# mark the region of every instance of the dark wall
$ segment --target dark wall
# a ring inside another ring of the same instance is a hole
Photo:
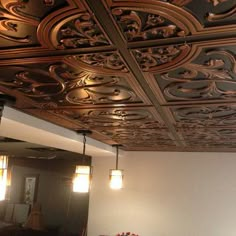
[[[10,202],[17,203],[23,202],[23,198],[24,180],[25,176],[30,175],[38,175],[38,179],[37,202],[41,203],[42,210],[45,226],[50,228],[57,227],[62,231],[76,233],[80,233],[87,224],[88,213],[89,195],[85,193],[73,193],[72,190],[71,179],[67,177],[72,177],[74,168],[67,168],[64,166],[65,171],[61,170],[59,171],[60,168],[55,168],[52,171],[48,164],[43,170],[43,165],[39,168],[20,166],[14,164],[12,167],[12,181],[10,195]]]

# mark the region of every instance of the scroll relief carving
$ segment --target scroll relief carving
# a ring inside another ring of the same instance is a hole
[[[175,117],[177,124],[178,127],[208,127],[225,126],[236,126],[236,105],[221,105],[217,106],[212,106],[190,107],[185,107],[177,108],[173,109],[173,113]]]
[[[82,62],[94,68],[104,69],[111,70],[112,72],[116,71],[123,72],[128,72],[128,70],[118,53],[114,52],[100,52],[102,53],[85,54],[69,56],[65,59],[71,64],[78,63]]]
[[[198,64],[191,63],[184,66],[181,71],[176,74],[178,75],[171,76],[172,72],[161,75],[162,80],[168,83],[162,90],[167,100],[175,101],[178,100],[187,100],[191,101],[195,100],[224,99],[231,99],[236,98],[236,63],[235,56],[231,52],[225,51],[210,51],[206,53],[206,55],[212,57],[202,65]],[[161,81],[157,82],[161,84]]]
[[[229,128],[216,128],[212,129],[196,129],[189,131],[191,130],[181,130],[179,131],[182,135],[186,141],[191,140],[198,140],[200,143],[202,140],[203,144],[207,139],[207,142],[212,140],[213,141],[219,141],[223,140],[225,141],[236,140],[236,134],[235,129]]]
[[[234,140],[226,140],[223,139],[219,140],[207,140],[207,142],[202,140],[187,140],[186,142],[187,146],[194,148],[194,147],[203,148],[236,148],[236,141]]]
[[[214,13],[212,12],[208,13],[207,18],[208,21],[210,22],[214,22],[222,20],[224,20],[234,17],[236,12],[236,7],[234,3],[233,6],[227,10],[225,10],[221,13]],[[221,3],[227,2],[231,2],[228,0],[207,0],[210,2],[215,6],[216,6]]]
[[[41,69],[36,69],[21,67],[6,68],[4,69],[15,70],[15,79],[9,78],[0,80],[0,85],[17,90],[25,95],[25,96],[33,98],[39,102],[44,101],[51,106],[55,107],[59,105],[81,105],[92,104],[90,105],[99,104],[116,104],[139,103],[143,102],[137,97],[135,92],[130,88],[125,78],[118,76],[100,75],[83,70],[81,71],[75,72],[65,65],[57,64],[48,66],[48,71]]]
[[[115,141],[121,141],[131,142],[139,140],[144,141],[149,141],[154,140],[152,141],[165,140],[170,140],[170,136],[168,132],[168,130],[162,129],[150,129],[146,128],[148,129],[122,129],[102,130],[101,133],[112,138]]]
[[[139,147],[137,146],[148,147],[171,146],[175,146],[175,144],[173,140],[171,140],[169,134],[167,130],[159,129],[134,129],[130,128],[132,129],[123,129],[107,130],[103,130],[101,133],[109,137],[114,141],[122,144],[128,147],[135,147],[133,146]]]
[[[129,141],[128,139],[126,140],[122,140],[122,144],[128,147],[133,148],[139,148],[143,149],[148,148],[155,148],[157,149],[167,147],[165,148],[176,147],[176,145],[174,141],[172,140],[159,140],[153,139],[149,138],[151,139],[144,141],[146,140],[138,139]]]
[[[138,140],[138,139],[131,142],[130,143],[127,139],[126,142],[122,142],[122,144],[128,147],[133,148],[139,148],[143,149],[148,148],[155,148],[157,149],[167,147],[165,148],[176,147],[176,144],[171,140],[152,140],[145,142],[142,140]]]
[[[5,67],[5,70],[9,69],[10,70],[16,70],[15,78],[11,78],[1,79],[0,84],[2,86],[19,91],[20,92],[29,97],[42,98],[49,100],[51,96],[55,96],[63,92],[65,88],[64,81],[56,73],[57,65],[51,65],[48,70],[48,72],[41,69],[37,69],[21,67]]]
[[[175,65],[175,67],[177,67],[179,63],[183,63],[183,59],[188,55],[191,50],[190,46],[186,44],[182,45],[174,45],[163,47],[156,47],[152,48],[140,49],[133,50],[133,53],[141,69],[146,72],[147,71],[155,71],[159,69],[169,68],[171,66]]]
[[[132,129],[122,129],[106,130],[102,130],[102,132],[101,133],[109,137],[114,141],[121,144],[129,146],[139,146],[137,145],[144,146],[157,146],[162,145],[160,146],[167,145],[174,145],[173,139],[172,141],[167,130],[163,129],[134,129],[130,128]]]
[[[66,17],[62,15],[63,19],[59,19],[52,28],[48,37],[48,44],[50,41],[55,48],[59,49],[76,48],[85,47],[102,46],[109,45],[109,42],[97,23],[96,22],[92,15],[86,12],[82,12],[84,13],[79,13],[74,15],[70,15]],[[43,27],[39,32],[40,37],[42,40],[45,33]],[[44,25],[47,26],[47,22],[44,22]]]
[[[0,4],[0,38],[14,42],[21,43],[29,43],[31,40],[29,35],[22,34],[24,33],[19,32],[19,26],[22,25],[28,25],[37,27],[39,23],[39,20],[35,17],[30,15],[23,11],[28,1],[10,0],[2,0]]]
[[[215,22],[220,20],[224,20],[232,17],[235,16],[236,12],[236,7],[234,7],[230,9],[226,12],[222,13],[215,14],[217,13],[209,13],[207,17],[208,21],[211,22]]]
[[[184,6],[192,2],[194,0],[170,0],[167,2],[169,2],[176,5],[180,6]],[[210,3],[214,6],[216,6],[222,3],[230,1],[228,0],[204,0],[209,3]]]
[[[217,5],[228,1],[230,0],[206,0],[211,3],[215,6],[217,6]]]
[[[174,18],[171,15],[168,19],[168,15],[162,16],[161,11],[157,14],[150,13],[143,11],[134,9],[120,8],[112,8],[112,13],[115,17],[116,20],[120,26],[125,36],[129,42],[141,40],[158,39],[176,37],[187,35],[190,33],[187,27],[183,27],[183,24],[175,24],[170,20]]]
[[[182,6],[181,7],[186,5],[192,2],[192,0],[171,0],[167,1],[178,6]]]
[[[72,74],[73,80],[67,84],[67,89],[66,100],[71,104],[102,104],[129,103],[142,102],[136,95],[134,91],[129,87],[124,78],[117,76],[101,76],[87,72],[83,72]],[[66,74],[71,78],[71,74]]]
[[[112,13],[120,27],[128,42],[138,41],[142,40],[159,39],[169,38],[176,37],[182,37],[193,34],[197,31],[201,31],[203,29],[197,19],[187,12],[183,7],[194,1],[190,0],[169,0],[162,1],[156,1],[156,5],[146,5],[138,4],[135,6],[132,4],[125,4],[128,6],[120,7],[116,7],[112,9]],[[217,9],[217,13],[211,12],[207,14],[206,18],[209,22],[213,22],[230,18],[234,16],[236,12],[236,7],[234,3],[233,6],[227,10],[224,10],[221,14]],[[213,9],[222,5],[222,4],[230,2],[229,0],[205,0],[206,4],[211,4]]]
[[[71,119],[77,120],[90,127],[91,128],[97,128],[95,129],[106,127],[123,127],[128,128],[126,127],[133,128],[158,128],[163,126],[163,122],[154,118],[151,113],[145,110],[139,109],[132,110],[120,108],[115,109],[103,109],[93,110],[95,109],[78,111],[73,110],[67,111],[62,111],[63,115],[67,115]],[[55,110],[54,112],[59,112]]]

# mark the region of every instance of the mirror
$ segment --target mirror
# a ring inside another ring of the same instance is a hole
[[[72,179],[76,164],[82,164],[91,165],[91,156],[84,157],[80,154],[58,149],[8,138],[0,137],[0,154],[9,156],[9,169],[11,173],[11,184],[8,188],[6,201],[1,203],[0,215],[2,222],[16,224],[25,224],[25,215],[28,207],[32,209],[33,203],[37,203],[37,207],[39,207],[42,218],[43,231],[50,232],[50,236],[57,235],[81,235],[85,230],[87,225],[88,211],[89,195],[85,193],[72,193]],[[14,212],[18,207],[18,213]],[[16,208],[11,210],[11,208]]]

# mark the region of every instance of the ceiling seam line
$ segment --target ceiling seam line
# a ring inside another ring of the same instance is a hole
[[[119,33],[115,30],[116,28],[110,16],[105,9],[104,5],[99,1],[90,0],[86,0],[89,6],[93,11],[100,24],[101,24],[104,30],[106,31],[108,36],[113,43],[117,46],[117,48],[121,54],[127,65],[139,84],[146,93],[148,98],[149,98],[153,105],[160,115],[163,120],[165,120],[165,123],[167,127],[175,139],[176,140],[180,139],[179,138],[178,134],[175,129],[173,125],[170,123],[168,118],[162,109],[162,108],[146,81],[144,76],[139,74],[139,68],[134,60],[131,55],[125,43]],[[185,146],[182,142],[178,142],[180,146]],[[110,19],[109,24],[108,26],[107,24],[107,19]],[[132,68],[136,68],[137,72]]]

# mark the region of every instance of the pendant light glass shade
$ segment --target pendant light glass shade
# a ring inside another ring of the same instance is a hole
[[[109,184],[111,189],[118,190],[122,188],[123,186],[123,170],[119,169],[118,168],[118,149],[119,145],[116,145],[116,169],[111,169],[110,172],[109,176],[110,178],[110,182]]]
[[[73,192],[79,192],[84,193],[89,192],[90,182],[91,170],[90,166],[84,166],[78,165],[77,167],[76,165],[75,176],[73,182]]]
[[[91,176],[91,167],[87,165],[76,165],[76,167],[73,182],[73,192],[84,193],[88,193],[90,188]],[[86,135],[87,133],[91,133],[91,131],[87,131],[85,130],[78,133],[82,133],[84,137],[83,142],[83,159],[85,158],[86,140]]]
[[[123,186],[123,170],[113,169],[111,170],[110,171],[110,188],[113,189],[121,189]]]
[[[0,201],[1,201],[5,200],[7,185],[7,173],[8,161],[8,157],[6,156],[0,156]]]

